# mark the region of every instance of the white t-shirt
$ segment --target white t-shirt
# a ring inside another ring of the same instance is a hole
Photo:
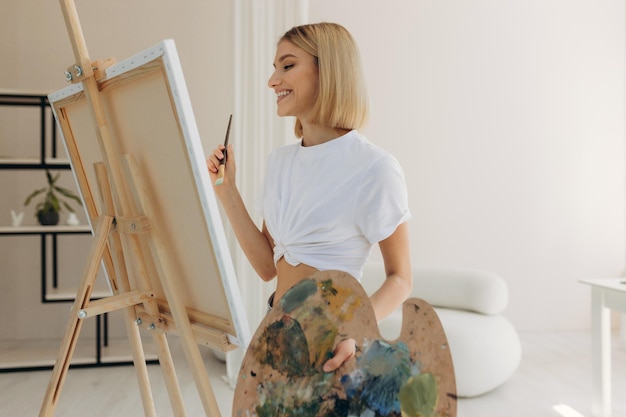
[[[363,136],[354,130],[341,137],[316,146],[305,147],[299,142],[278,148],[270,154],[261,205],[261,213],[274,242],[274,263],[278,262],[282,257],[293,266],[303,263],[320,270],[341,270],[361,279],[362,269],[374,244],[390,236],[400,224],[411,218],[404,175],[400,165],[392,155],[371,143]]]

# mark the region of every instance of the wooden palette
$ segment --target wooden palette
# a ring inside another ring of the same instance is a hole
[[[409,417],[455,417],[457,405],[454,371],[447,339],[436,313],[427,302],[417,299],[407,300],[403,306],[403,325],[399,340],[387,341],[382,338],[368,297],[358,281],[348,274],[336,270],[317,273],[295,285],[285,294],[268,314],[257,330],[248,349],[241,367],[234,396],[233,417],[274,417],[279,416],[302,417],[320,416]],[[327,373],[322,371],[323,364],[332,356],[336,344],[348,337],[356,339],[358,353],[335,372]]]

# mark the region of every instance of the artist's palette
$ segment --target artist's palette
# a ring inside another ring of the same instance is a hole
[[[238,378],[233,405],[233,417],[275,417],[279,416],[302,417],[326,416],[399,417],[455,417],[457,405],[454,372],[447,340],[438,318],[431,306],[423,300],[411,299],[405,302],[403,308],[403,325],[400,338],[394,341],[387,341],[381,338],[369,299],[357,280],[347,274],[337,271],[318,272],[295,285],[280,300],[259,326],[246,353]],[[357,341],[357,354],[334,373],[324,373],[321,366],[332,356],[336,344],[349,336]]]

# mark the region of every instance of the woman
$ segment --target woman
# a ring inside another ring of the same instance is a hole
[[[278,44],[274,64],[275,70],[267,84],[276,94],[278,115],[296,117],[295,134],[301,141],[277,149],[270,155],[262,203],[263,227],[260,231],[249,215],[235,184],[236,167],[233,149],[229,144],[224,182],[214,190],[230,221],[240,245],[255,270],[265,282],[277,277],[276,290],[270,301],[276,302],[294,284],[319,270],[339,270],[347,272],[360,279],[363,267],[373,245],[378,244],[384,261],[386,278],[381,286],[370,298],[378,321],[392,312],[408,297],[412,285],[407,221],[410,217],[403,173],[396,160],[357,132],[367,118],[367,101],[361,73],[358,50],[352,37],[346,29],[337,24],[321,23],[294,27],[283,35]],[[354,339],[347,339],[338,344],[333,357],[324,364],[324,372],[333,371],[356,353]],[[213,181],[217,178],[219,164],[224,155],[223,144],[213,151],[206,162]]]

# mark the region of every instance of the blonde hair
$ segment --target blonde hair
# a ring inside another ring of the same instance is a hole
[[[317,23],[294,27],[285,33],[278,42],[289,41],[313,56],[318,66],[319,80],[319,94],[312,113],[314,123],[320,123],[334,128],[357,129],[364,125],[368,116],[368,100],[362,73],[358,48],[352,36],[343,26],[332,23]],[[303,136],[301,121],[296,118],[295,133],[298,138]]]

